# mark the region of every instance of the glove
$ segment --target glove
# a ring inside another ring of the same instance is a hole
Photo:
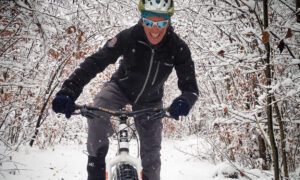
[[[72,114],[74,111],[74,102],[69,96],[62,94],[60,94],[56,96],[52,102],[52,108],[55,113],[64,113],[66,118],[70,118]]]
[[[180,99],[175,99],[171,105],[169,109],[169,112],[172,117],[177,120],[178,120],[181,115],[187,116],[190,110],[190,106],[188,102],[186,100]]]

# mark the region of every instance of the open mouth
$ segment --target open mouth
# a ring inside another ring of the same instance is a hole
[[[159,35],[159,33],[150,33],[152,37],[157,38]]]

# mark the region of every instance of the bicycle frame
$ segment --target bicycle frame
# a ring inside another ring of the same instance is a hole
[[[129,148],[128,129],[128,125],[126,124],[127,122],[128,117],[126,116],[122,117],[121,115],[120,119],[119,130],[118,137],[119,135],[119,148],[118,152],[119,152],[117,156],[111,159],[106,159],[106,180],[112,180],[112,169],[118,164],[123,163],[127,163],[135,167],[137,171],[139,180],[142,180],[142,169],[141,160],[140,158],[136,158],[130,155],[129,152]]]
[[[121,110],[119,111],[115,111],[99,107],[82,106],[74,105],[75,110],[80,110],[80,113],[72,113],[75,114],[80,114],[88,118],[98,118],[99,116],[96,112],[104,112],[109,114],[115,116],[119,117],[120,121],[118,135],[119,146],[118,153],[116,157],[110,159],[106,159],[106,180],[112,180],[113,176],[112,170],[120,164],[125,163],[123,164],[128,164],[134,167],[137,172],[138,180],[142,180],[142,170],[141,159],[134,157],[129,154],[129,148],[128,127],[127,123],[128,117],[135,117],[140,114],[150,112],[155,113],[147,118],[152,120],[165,117],[171,117],[165,114],[168,112],[168,108],[162,109],[155,108],[151,108],[135,111],[125,111]]]

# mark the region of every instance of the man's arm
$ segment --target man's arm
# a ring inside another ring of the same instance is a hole
[[[84,62],[80,64],[80,65],[70,76],[63,84],[61,89],[57,94],[57,95],[61,94],[68,95],[74,102],[82,92],[84,86],[100,72],[101,72],[110,64],[111,64],[115,63],[118,58],[122,53],[123,52],[122,35],[124,31],[120,33],[115,37],[107,41],[103,48],[99,49],[99,51],[92,55],[86,58]]]
[[[177,55],[175,61],[175,69],[177,74],[178,80],[178,86],[182,93],[177,99],[182,99],[187,101],[191,107],[193,106],[198,98],[199,92],[197,85],[197,81],[196,80],[194,63],[192,60],[190,51],[187,45],[180,38],[179,42],[180,42],[176,52],[177,52]]]

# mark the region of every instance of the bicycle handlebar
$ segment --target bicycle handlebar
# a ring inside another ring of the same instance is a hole
[[[166,117],[172,118],[171,116],[167,114],[168,112],[168,108],[148,108],[140,110],[135,111],[119,110],[112,110],[100,107],[96,107],[84,105],[79,105],[75,104],[74,109],[75,107],[75,112],[72,114],[76,115],[80,114],[85,117],[90,118],[98,118],[102,115],[99,114],[99,112],[103,112],[114,116],[123,117],[136,117],[145,113],[154,113],[146,118],[149,120],[150,120]],[[76,112],[76,110],[79,110],[79,112]]]

